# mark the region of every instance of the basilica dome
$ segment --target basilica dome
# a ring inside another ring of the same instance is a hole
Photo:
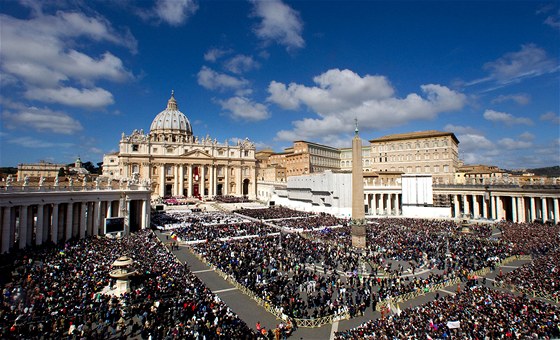
[[[171,97],[168,101],[166,109],[160,112],[154,119],[150,127],[150,134],[169,133],[192,136],[192,127],[188,119],[178,108],[176,100],[175,101],[173,90],[171,96]]]

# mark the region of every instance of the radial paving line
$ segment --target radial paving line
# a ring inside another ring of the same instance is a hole
[[[331,329],[330,338],[328,339],[333,340],[335,339],[335,334],[338,330],[339,322],[338,320],[334,322],[333,323]]]
[[[443,289],[438,290],[449,294],[453,296],[457,294],[456,293]]]
[[[218,290],[213,291],[213,293],[220,293],[229,291],[238,290],[238,288],[234,287],[232,288],[230,288]]]
[[[212,269],[204,269],[206,270],[201,270],[193,271],[191,272],[196,274],[197,273],[211,272],[215,271]]]

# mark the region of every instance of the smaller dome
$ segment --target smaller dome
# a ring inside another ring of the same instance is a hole
[[[190,123],[186,116],[180,111],[178,109],[177,103],[174,97],[174,92],[172,91],[171,97],[168,101],[167,107],[156,116],[153,121],[150,128],[150,133],[172,133],[192,135],[192,128]]]

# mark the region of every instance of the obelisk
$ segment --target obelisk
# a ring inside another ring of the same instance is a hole
[[[352,208],[351,225],[352,247],[359,249],[365,249],[366,245],[365,218],[364,198],[363,177],[362,152],[362,143],[358,133],[358,129],[357,118],[355,121],[355,134],[352,143]]]

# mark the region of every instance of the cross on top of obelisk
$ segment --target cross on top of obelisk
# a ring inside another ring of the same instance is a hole
[[[359,119],[355,118],[355,135],[357,136],[359,131],[358,128],[358,120]]]

